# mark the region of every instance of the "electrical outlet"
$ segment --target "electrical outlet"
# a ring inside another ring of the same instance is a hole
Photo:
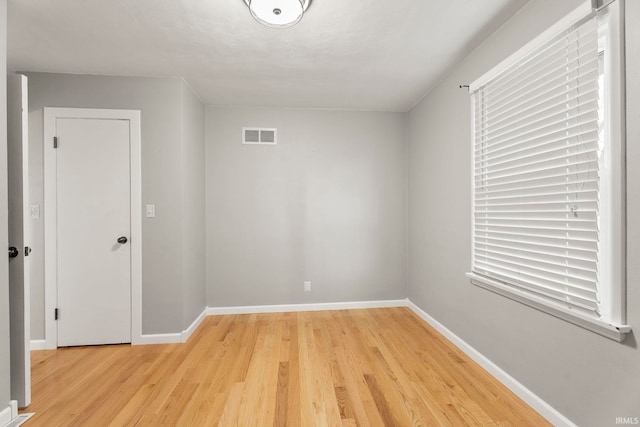
[[[311,282],[309,281],[305,281],[304,284],[304,291],[306,292],[310,292],[311,290]]]

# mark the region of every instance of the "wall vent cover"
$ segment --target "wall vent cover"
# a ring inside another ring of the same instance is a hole
[[[277,129],[273,128],[264,128],[244,127],[242,130],[243,140],[242,138],[243,144],[272,145],[277,145]]]

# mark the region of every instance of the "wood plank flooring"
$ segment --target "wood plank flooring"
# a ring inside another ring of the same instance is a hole
[[[295,427],[318,426],[542,426],[550,424],[407,308],[217,316],[207,317],[186,344],[88,347],[32,352],[32,379],[33,403],[26,411],[36,413],[27,426],[290,426]]]

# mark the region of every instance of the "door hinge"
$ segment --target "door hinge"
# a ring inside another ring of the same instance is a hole
[[[59,318],[59,309],[57,308],[55,308],[54,315],[54,320],[58,320]]]
[[[56,150],[58,147],[58,140],[57,136],[54,136],[53,139],[53,145]]]

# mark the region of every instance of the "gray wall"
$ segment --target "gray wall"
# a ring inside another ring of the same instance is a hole
[[[628,336],[623,345],[470,284],[463,274],[470,269],[470,188],[471,182],[470,103],[467,91],[458,88],[459,84],[473,81],[579,4],[581,0],[532,0],[462,63],[457,67],[409,113],[409,298],[415,303],[555,408],[581,426],[615,426],[615,417],[640,416],[640,357],[635,336]],[[628,118],[628,261],[628,322],[637,328],[640,323],[640,268],[636,260],[640,259],[640,221],[635,213],[640,209],[640,128],[637,118],[640,114],[640,88],[636,78],[640,73],[640,1],[627,1]]]
[[[43,258],[43,194],[42,131],[43,107],[62,107],[136,109],[141,111],[142,155],[142,203],[156,205],[156,219],[143,218],[142,226],[143,242],[142,334],[181,332],[184,328],[183,302],[184,256],[183,218],[186,210],[182,197],[184,176],[197,175],[197,171],[184,174],[182,137],[189,132],[183,128],[183,110],[187,97],[181,78],[138,78],[36,73],[27,73],[29,78],[30,138],[30,204],[41,205],[41,219],[32,221],[32,239],[33,249],[31,285],[32,297],[32,339],[42,339],[44,335],[43,309],[44,305]]]
[[[405,297],[406,223],[406,169],[405,118],[403,114],[386,113],[307,110],[224,108],[208,107],[206,119],[207,265],[207,301],[209,306],[228,306],[396,299]],[[278,146],[243,145],[240,139],[242,126],[278,128]],[[312,292],[303,292],[303,281],[312,281]]]
[[[203,105],[186,83],[182,82],[182,107],[183,111],[182,132],[182,168],[183,172],[182,193],[182,209],[183,269],[183,329],[185,329],[202,313],[206,306],[205,265],[205,129],[205,111]]]
[[[8,203],[7,180],[7,116],[6,87],[7,19],[7,0],[0,0],[0,172],[0,248],[8,247]],[[8,406],[10,399],[10,327],[8,273],[8,259],[5,255],[0,260],[0,412]]]

